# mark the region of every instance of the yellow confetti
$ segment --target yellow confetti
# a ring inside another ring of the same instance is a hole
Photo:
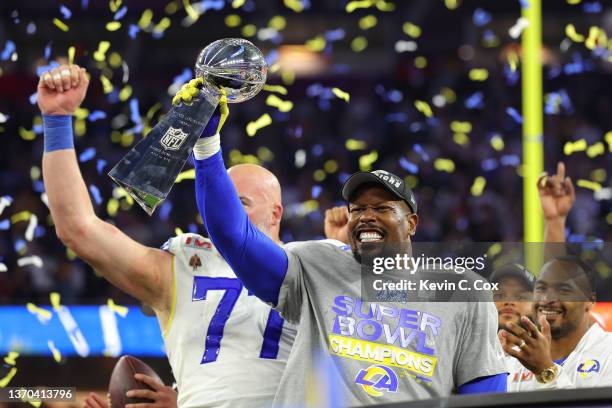
[[[497,135],[495,135],[491,138],[490,143],[494,150],[498,151],[502,151],[504,149],[505,145],[504,141],[501,136]]]
[[[275,95],[273,94],[267,96],[266,103],[268,105],[276,108],[281,112],[288,112],[292,110],[293,108],[293,102],[289,101],[284,101]]]
[[[121,28],[121,22],[117,21],[113,21],[108,23],[107,23],[105,27],[107,31],[113,32],[116,31]]]
[[[61,309],[61,303],[60,305],[61,296],[60,294],[56,292],[52,292],[51,294],[50,292],[50,302],[54,310],[57,312]]]
[[[134,141],[134,134],[128,131],[127,131],[123,133],[122,132],[120,143],[123,147],[127,147],[131,145]]]
[[[150,9],[146,9],[141,16],[139,20],[138,25],[140,29],[145,29],[151,24],[153,16],[153,11]]]
[[[257,156],[261,161],[266,162],[272,162],[274,159],[274,155],[272,151],[268,148],[264,146],[257,149]]]
[[[49,349],[51,350],[54,359],[57,363],[61,362],[61,354],[59,350],[56,347],[53,341],[52,340],[48,340],[47,344]]]
[[[288,91],[287,90],[284,86],[278,85],[264,85],[263,90],[265,91],[272,92],[276,92],[282,95],[287,95]]]
[[[445,0],[444,2],[446,7],[450,10],[454,10],[459,7],[460,4],[460,0]]]
[[[472,130],[472,124],[469,122],[456,121],[452,121],[450,127],[453,132],[462,133],[470,133]]]
[[[175,229],[175,235],[177,236],[183,234],[183,232],[181,228],[177,227]]]
[[[86,131],[86,121],[82,119],[77,119],[74,124],[74,128],[75,134],[77,137],[81,137],[85,135]]]
[[[86,119],[89,115],[89,110],[85,108],[78,108],[75,112],[74,116],[78,119]]]
[[[10,382],[17,372],[17,368],[13,367],[7,374],[4,378],[0,379],[0,388],[5,388]]]
[[[49,321],[52,317],[52,313],[49,311],[45,309],[38,307],[32,303],[28,303],[26,307],[29,312],[36,315],[41,319],[44,321]]]
[[[252,137],[261,129],[271,124],[272,120],[271,116],[267,113],[264,113],[260,118],[255,121],[252,121],[247,124],[246,131],[248,136]]]
[[[69,31],[69,27],[63,22],[59,19],[58,18],[54,18],[53,20],[53,24],[61,30],[65,32]]]
[[[299,0],[284,0],[283,2],[285,6],[286,7],[298,13],[302,11],[303,11],[304,7],[301,1]]]
[[[455,92],[451,89],[447,87],[445,87],[441,89],[440,93],[445,99],[448,103],[452,103],[456,101],[457,97]]]
[[[325,49],[326,43],[325,39],[322,35],[318,35],[312,39],[308,40],[305,44],[306,48],[311,51],[315,52],[319,52]]]
[[[75,51],[75,47],[74,46],[70,46],[68,50],[69,62],[69,64],[74,64]]]
[[[395,5],[392,3],[387,3],[386,1],[382,0],[377,0],[375,4],[377,9],[384,12],[390,12],[395,10]]]
[[[189,17],[192,22],[196,22],[199,18],[199,16],[198,12],[194,9],[189,0],[183,0],[183,4],[186,11]]]
[[[269,27],[279,31],[283,30],[286,26],[286,18],[280,15],[278,15],[271,18],[268,24]]]
[[[610,212],[606,217],[606,222],[610,225],[612,225],[612,212]]]
[[[361,0],[359,1],[351,1],[347,4],[345,8],[346,12],[351,13],[356,10],[360,8],[367,8],[371,7],[374,3],[373,1],[369,0]]]
[[[416,68],[422,69],[426,67],[427,65],[427,60],[426,58],[422,56],[419,56],[415,58],[414,63]]]
[[[578,179],[580,180],[577,180],[576,185],[579,187],[590,189],[594,191],[599,191],[602,187],[603,186],[599,183],[587,180],[582,179]]]
[[[482,195],[483,192],[486,185],[486,180],[483,176],[478,176],[474,181],[471,187],[471,193],[472,195],[477,197],[481,195]]]
[[[365,16],[359,20],[358,24],[361,29],[363,30],[367,30],[376,26],[378,21],[375,15],[369,15]]]
[[[116,304],[115,303],[113,299],[109,298],[107,301],[107,306],[115,313],[122,317],[126,317],[128,313],[129,309],[127,307],[118,305]]]
[[[365,36],[358,36],[351,41],[351,49],[356,52],[360,52],[366,49],[368,45],[368,42]]]
[[[454,162],[450,159],[443,158],[439,158],[434,161],[434,168],[439,171],[444,171],[450,173],[454,172],[455,168]]]
[[[40,168],[37,166],[32,166],[30,170],[30,176],[32,180],[37,180],[40,178],[41,172]]]
[[[415,103],[415,108],[424,115],[429,118],[433,116],[433,114],[432,110],[430,106],[427,102],[420,100],[416,100]]]
[[[164,32],[167,28],[169,28],[171,24],[171,20],[167,17],[163,17],[159,22],[154,28],[154,32],[160,33]]]
[[[361,171],[370,171],[372,167],[372,164],[376,162],[378,159],[378,154],[377,150],[374,150],[368,154],[362,155],[359,159],[359,166]]]
[[[362,141],[354,139],[347,139],[345,143],[345,145],[346,149],[350,151],[363,150],[367,148],[367,145],[365,141]]]
[[[469,136],[463,133],[455,133],[453,136],[453,141],[457,144],[461,146],[463,146],[469,144],[470,140]]]
[[[257,29],[255,25],[253,24],[248,24],[244,26],[243,27],[241,31],[242,35],[246,37],[251,37],[255,35],[257,31]]]
[[[114,88],[110,80],[103,75],[100,76],[100,81],[102,82],[103,88],[104,93],[107,94],[113,91]]]
[[[350,94],[336,87],[334,87],[333,89],[332,87],[332,91],[336,97],[345,101],[348,103],[350,99]]]
[[[489,258],[490,259],[494,257],[501,252],[503,248],[502,247],[501,243],[496,243],[490,246],[486,254]]]
[[[580,139],[580,140],[573,142],[566,142],[564,146],[564,154],[568,156],[576,152],[585,151],[587,148],[587,143],[585,139]]]
[[[586,38],[582,35],[577,33],[574,25],[570,23],[566,26],[565,31],[566,36],[575,42],[583,42]]]
[[[21,138],[27,141],[31,141],[35,139],[36,137],[36,135],[34,131],[33,130],[29,130],[22,127],[19,127],[19,134]]]
[[[9,365],[13,366],[16,365],[16,360],[19,356],[20,355],[19,352],[14,351],[10,351],[6,357],[4,358],[4,362]]]
[[[607,177],[607,173],[605,169],[599,168],[601,169],[596,169],[591,172],[591,179],[594,181],[602,183],[605,182],[605,181]]]
[[[608,145],[609,152],[612,152],[612,131],[608,131],[604,136],[604,139]]]
[[[420,27],[410,22],[405,22],[402,26],[404,33],[411,37],[416,39],[420,37],[422,33],[422,31]]]
[[[488,70],[483,68],[479,69],[478,68],[474,68],[469,71],[469,76],[470,80],[474,81],[478,81],[480,82],[484,81],[488,79],[489,74]]]
[[[195,179],[195,169],[191,169],[182,172],[178,175],[175,181],[175,183],[179,183],[184,180],[188,180]]]
[[[599,155],[603,155],[605,152],[605,147],[603,143],[602,142],[598,142],[593,145],[588,147],[586,151],[586,153],[589,158],[593,158]]]
[[[71,261],[75,260],[77,256],[76,257],[76,253],[69,248],[66,248],[66,254],[67,258]]]
[[[237,9],[243,6],[246,2],[246,0],[233,0],[231,6],[232,4],[232,8]]]
[[[111,44],[107,41],[100,41],[97,51],[94,52],[93,56],[95,60],[101,62],[105,60],[105,55],[109,48]]]
[[[567,0],[567,3],[571,5],[575,5],[580,4],[582,0]]]
[[[166,14],[171,15],[177,12],[179,8],[179,2],[177,1],[173,1],[169,3],[168,3],[165,8],[164,10]]]
[[[119,202],[116,198],[112,198],[108,200],[107,205],[107,212],[109,216],[114,217],[116,215],[119,208]]]
[[[335,160],[329,160],[325,162],[323,167],[325,172],[331,174],[335,173],[338,169],[338,162]]]
[[[226,25],[227,26],[231,28],[239,26],[241,23],[241,19],[239,15],[235,14],[231,14],[231,15],[226,16],[224,21]]]
[[[600,28],[595,26],[591,26],[589,30],[589,34],[585,42],[585,47],[588,49],[593,50],[597,46],[600,32]]]
[[[416,176],[412,175],[409,175],[404,178],[405,185],[406,184],[409,188],[413,189],[417,187],[418,185],[418,179]]]
[[[112,13],[113,11],[113,13],[117,12],[122,3],[122,0],[110,0],[109,3],[109,7]]]
[[[119,93],[119,97],[120,101],[125,101],[130,98],[130,97],[132,94],[132,88],[130,85],[126,85]]]
[[[320,182],[324,181],[327,176],[327,175],[324,170],[318,169],[313,174],[313,178],[316,182]]]
[[[281,73],[281,78],[284,84],[289,85],[293,84],[295,80],[295,73],[292,71],[286,70]]]
[[[21,211],[11,216],[11,223],[14,224],[19,223],[17,222],[29,221],[30,218],[32,213],[28,211]]]

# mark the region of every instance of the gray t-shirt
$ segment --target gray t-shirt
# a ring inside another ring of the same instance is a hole
[[[349,247],[337,241],[328,240],[290,243],[284,247],[288,257],[288,270],[280,291],[277,309],[287,321],[298,324],[298,333],[275,399],[275,407],[295,407],[304,406],[305,401],[331,399],[350,406],[403,401],[448,396],[459,386],[477,378],[507,372],[502,360],[503,352],[497,336],[497,313],[493,302],[377,302],[361,302],[361,266],[353,257]],[[316,388],[316,383],[324,383],[326,392]]]

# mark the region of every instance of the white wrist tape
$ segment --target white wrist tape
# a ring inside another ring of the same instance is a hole
[[[217,134],[211,137],[200,138],[196,143],[193,150],[194,155],[197,160],[201,160],[206,159],[212,156],[217,153],[220,149],[220,136],[218,132]]]

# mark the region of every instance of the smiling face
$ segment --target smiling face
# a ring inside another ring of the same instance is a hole
[[[522,280],[514,277],[505,277],[499,281],[499,291],[494,294],[495,305],[498,311],[498,323],[499,329],[505,329],[507,323],[512,322],[516,324],[520,324],[520,317],[524,315],[532,319],[533,301],[533,294],[529,288],[524,284]]]
[[[545,316],[551,327],[551,334],[554,339],[563,338],[585,324],[585,320],[589,320],[589,313],[594,306],[593,297],[592,290],[585,274],[575,263],[565,261],[553,260],[544,265],[534,287],[534,310],[536,319]]]
[[[412,213],[408,205],[378,184],[365,184],[354,192],[349,205],[348,236],[354,257],[360,262],[363,254],[373,250],[381,250],[388,243],[410,243],[411,236],[414,235],[418,221],[417,215]]]

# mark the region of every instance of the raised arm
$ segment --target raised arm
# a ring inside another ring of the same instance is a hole
[[[61,241],[114,285],[138,299],[153,306],[159,313],[169,310],[172,278],[172,255],[160,250],[146,247],[133,240],[112,225],[101,220],[96,215],[79,169],[73,143],[71,116],[83,100],[89,83],[85,70],[75,65],[64,65],[42,75],[38,87],[38,105],[43,115],[44,135],[43,175],[50,208],[57,234]]]
[[[563,162],[559,162],[557,166],[557,173],[551,177],[545,172],[538,180],[538,189],[545,222],[544,233],[544,242],[549,243],[561,243],[565,242],[565,228],[567,216],[575,201],[575,192],[573,184],[570,177],[565,177],[565,166]]]

